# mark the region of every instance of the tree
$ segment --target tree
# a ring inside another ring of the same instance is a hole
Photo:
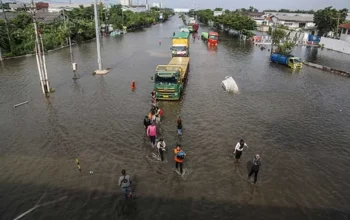
[[[256,26],[256,22],[253,20],[248,16],[239,12],[232,12],[228,10],[225,10],[225,13],[222,15],[214,17],[213,12],[213,11],[209,9],[195,11],[200,21],[206,24],[208,24],[209,21],[213,21],[216,27],[218,28],[222,25],[226,28],[233,29],[239,31],[250,30],[254,30]]]
[[[215,8],[214,11],[223,11],[223,8]]]
[[[286,37],[286,31],[282,29],[278,28],[275,28],[275,30],[272,30],[270,27],[268,33],[270,35],[272,39],[272,43],[273,45],[278,44],[279,44],[282,39]]]
[[[258,9],[257,9],[252,6],[251,5],[247,11],[250,12],[258,12]]]
[[[295,45],[293,42],[284,42],[284,43],[279,45],[277,51],[279,54],[286,55],[290,55]]]
[[[314,15],[314,22],[319,32],[318,35],[320,36],[325,34],[331,31],[335,31],[338,29],[338,25],[344,22],[346,18],[348,10],[348,9],[345,8],[340,10],[339,11],[334,8],[330,7],[327,7],[327,8],[316,11]]]

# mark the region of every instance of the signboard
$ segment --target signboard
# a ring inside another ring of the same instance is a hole
[[[317,36],[309,34],[308,37],[308,41],[312,42],[311,41],[319,42],[321,37],[319,36]]]
[[[214,11],[214,16],[218,16],[223,15],[223,11]]]

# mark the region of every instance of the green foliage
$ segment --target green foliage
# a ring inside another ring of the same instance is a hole
[[[224,28],[234,29],[235,30],[239,31],[250,30],[254,30],[256,27],[256,22],[253,20],[248,16],[242,13],[238,12],[232,12],[226,9],[224,15],[214,17],[213,12],[213,11],[209,9],[195,11],[200,21],[206,24],[208,24],[209,21],[213,21],[216,25],[219,28],[219,24],[223,24]]]
[[[279,45],[277,50],[278,52],[279,53],[283,55],[290,55],[295,45],[293,42],[284,42],[284,43]]]
[[[81,42],[95,38],[95,34],[94,11],[93,6],[85,7],[81,6],[70,11],[65,11],[66,17],[66,23],[62,20],[57,20],[49,24],[39,23],[38,28],[42,34],[44,46],[45,50],[49,50],[61,47],[67,45],[67,39],[70,35],[73,42]],[[30,14],[26,12],[22,12],[16,17],[10,20],[9,23],[11,42],[12,47],[11,48],[8,39],[5,25],[3,20],[0,20],[0,46],[4,54],[8,56],[16,56],[34,53],[35,38],[34,29],[32,22],[32,18]],[[146,12],[135,13],[131,11],[122,11],[121,5],[114,5],[108,10],[104,8],[102,4],[98,6],[100,22],[112,24],[114,28],[122,29],[123,25],[130,29],[142,28],[142,27],[151,25],[154,21],[159,21],[159,14],[163,12],[163,21],[167,20],[174,12],[170,9],[151,9],[150,11]]]
[[[335,8],[329,7],[326,8],[321,10],[316,11],[314,15],[314,23],[315,23],[318,30],[320,36],[327,33],[331,31],[336,31],[337,29],[337,25],[343,23],[345,20],[347,15],[348,9],[345,8],[338,11]],[[338,24],[338,20],[339,18],[339,22]]]
[[[238,9],[237,8],[235,12],[246,13],[254,12],[258,12],[258,9],[257,9],[252,6],[251,6],[247,9],[244,8]]]
[[[275,28],[275,30],[272,30],[272,28],[269,28],[268,33],[271,37],[272,38],[272,42],[273,44],[280,43],[281,40],[286,37],[286,33],[287,34],[285,30],[279,28]]]

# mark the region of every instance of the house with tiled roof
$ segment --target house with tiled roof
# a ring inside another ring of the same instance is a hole
[[[346,23],[348,24],[343,24],[339,25],[339,28],[341,28],[341,31],[340,40],[346,41],[350,43],[350,23]]]

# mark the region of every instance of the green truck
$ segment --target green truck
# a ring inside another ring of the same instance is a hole
[[[190,57],[175,57],[171,59],[168,65],[158,65],[156,69],[154,80],[154,88],[156,92],[156,100],[179,100],[183,91],[189,69],[189,65]]]
[[[190,33],[188,32],[178,32],[173,36],[172,41],[172,47],[170,48],[172,52],[172,57],[188,57],[189,55],[189,44],[190,40],[189,39]]]

